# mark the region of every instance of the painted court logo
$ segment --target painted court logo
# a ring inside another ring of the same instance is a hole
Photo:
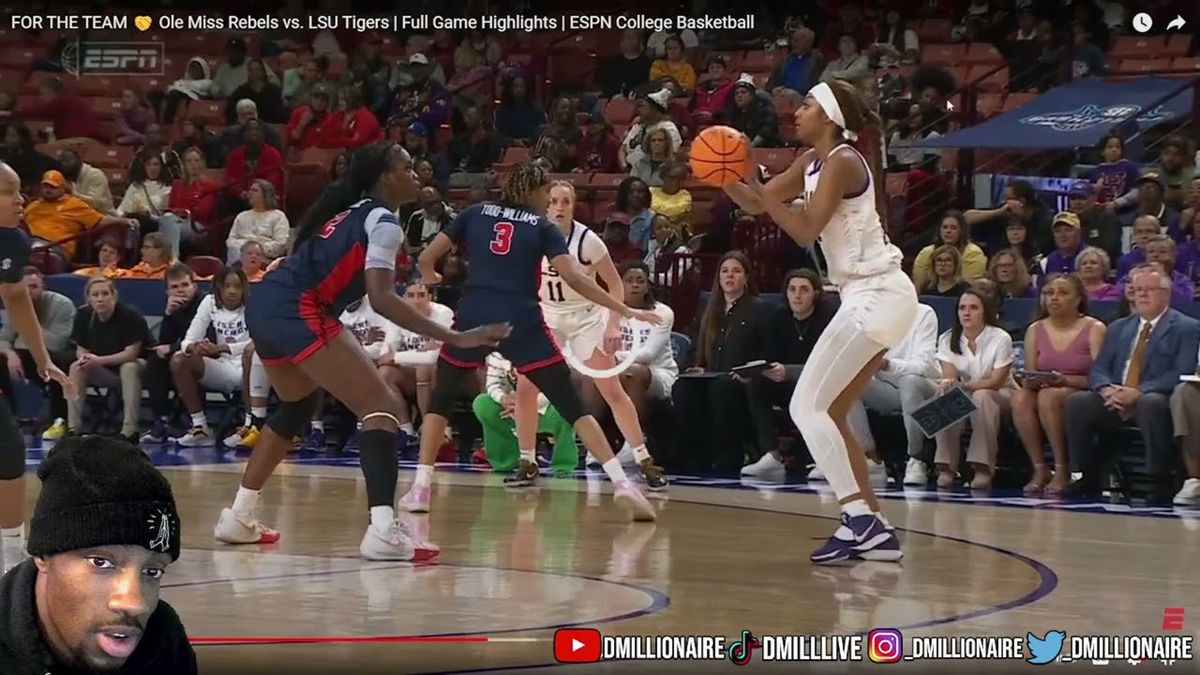
[[[1137,115],[1137,121],[1143,124],[1155,124],[1169,119],[1173,116],[1160,106],[1139,115],[1140,106],[1129,104],[1114,105],[1101,107],[1093,104],[1089,104],[1072,111],[1054,112],[1028,116],[1020,119],[1021,124],[1048,127],[1056,131],[1069,132],[1078,132],[1101,126],[1110,126]]]
[[[162,75],[164,71],[164,47],[162,42],[76,41],[65,46],[61,56],[62,66],[65,71],[75,76],[96,75]]]

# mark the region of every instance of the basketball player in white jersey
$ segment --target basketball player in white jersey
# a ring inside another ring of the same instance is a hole
[[[726,193],[748,213],[766,213],[802,247],[819,240],[827,262],[829,279],[840,288],[841,307],[819,338],[796,386],[788,409],[815,461],[838,498],[842,509],[841,524],[835,534],[809,557],[817,565],[849,559],[898,561],[902,554],[894,530],[883,517],[868,478],[867,458],[853,436],[847,417],[851,405],[860,398],[867,383],[880,368],[885,351],[901,341],[914,323],[918,306],[915,289],[901,270],[902,253],[888,240],[882,219],[882,187],[876,180],[882,173],[850,143],[867,130],[878,143],[881,135],[879,117],[864,104],[853,86],[843,81],[815,85],[795,114],[795,136],[810,148],[784,172],[764,185],[757,181],[748,160],[745,179],[726,188]],[[882,154],[878,145],[867,155],[877,162]],[[801,193],[804,201],[797,208],[788,204]]]
[[[548,260],[542,259],[541,305],[545,320],[561,349],[567,351],[589,368],[606,370],[617,366],[614,353],[620,346],[620,318],[582,296],[563,281]],[[562,231],[567,241],[568,251],[594,280],[598,275],[617,302],[624,302],[624,284],[602,239],[588,228],[574,219],[575,195],[574,187],[566,181],[551,182],[547,215]],[[647,450],[635,406],[617,377],[595,378],[594,383],[613,413],[614,419],[650,490],[662,490],[668,485],[661,468],[655,465]],[[518,413],[516,429],[521,456],[519,467],[504,481],[511,486],[529,485],[536,481],[538,470],[535,457],[536,428],[523,423]],[[534,387],[526,378],[518,378],[518,401],[524,389]],[[608,461],[619,462],[618,457]]]

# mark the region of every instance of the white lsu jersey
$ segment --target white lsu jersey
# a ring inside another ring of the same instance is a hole
[[[879,277],[901,269],[902,253],[889,239],[877,211],[874,180],[870,171],[870,165],[858,150],[848,145],[838,145],[831,153],[851,151],[864,163],[868,178],[866,186],[862,191],[842,199],[819,237],[822,251],[826,257],[829,280],[840,287],[854,281]],[[807,167],[804,179],[805,201],[810,202],[818,186],[824,161],[819,158]]]
[[[565,313],[591,308],[594,304],[568,285],[553,267],[548,259],[542,258],[542,281],[540,291],[540,302],[544,312]],[[595,264],[609,255],[607,247],[599,236],[584,225],[574,220],[566,238],[568,251],[594,280],[596,275]]]

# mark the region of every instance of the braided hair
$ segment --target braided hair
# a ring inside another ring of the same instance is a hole
[[[533,193],[549,183],[548,171],[540,164],[535,162],[526,162],[515,166],[501,192],[501,201],[517,205],[530,205]]]
[[[303,218],[294,238],[293,251],[305,242],[310,240],[329,220],[361,199],[375,187],[382,175],[388,171],[396,144],[385,141],[361,147],[352,153],[349,167],[343,179],[328,186]]]

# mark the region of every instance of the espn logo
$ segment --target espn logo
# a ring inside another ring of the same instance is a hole
[[[161,42],[127,42],[88,41],[77,43],[76,49],[65,49],[62,58],[64,70],[78,76],[91,75],[163,75],[165,67],[164,46]]]

